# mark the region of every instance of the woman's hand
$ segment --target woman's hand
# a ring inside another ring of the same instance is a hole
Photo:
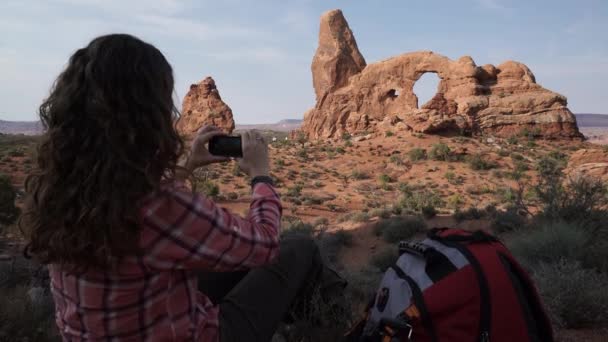
[[[212,137],[226,134],[214,126],[203,126],[197,133],[197,135],[192,143],[191,152],[185,166],[190,172],[197,168],[214,163],[229,161],[230,157],[219,156],[215,156],[210,153],[206,145]]]
[[[242,140],[243,158],[239,160],[239,166],[242,171],[252,178],[259,176],[269,176],[269,163],[268,146],[263,137],[260,133],[254,130],[244,132],[241,136]]]

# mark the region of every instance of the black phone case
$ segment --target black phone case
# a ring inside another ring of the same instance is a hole
[[[227,136],[222,135],[222,136],[213,136],[209,142],[209,151],[212,155],[238,158],[242,157],[242,144],[240,136]]]

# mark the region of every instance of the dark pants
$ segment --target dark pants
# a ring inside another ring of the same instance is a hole
[[[307,290],[317,282],[323,266],[318,247],[312,240],[305,238],[294,238],[281,241],[279,258],[272,264],[248,271],[225,273],[204,273],[199,276],[199,289],[220,306],[220,340],[224,342],[247,341],[271,341],[272,337],[294,300],[308,292]]]

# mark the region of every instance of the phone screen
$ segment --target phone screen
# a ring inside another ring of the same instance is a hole
[[[238,158],[242,157],[242,144],[240,136],[214,136],[209,142],[209,152],[214,155]]]

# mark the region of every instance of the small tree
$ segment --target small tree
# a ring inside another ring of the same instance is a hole
[[[10,178],[6,175],[0,174],[0,224],[8,225],[13,224],[21,211],[15,205],[16,192],[12,184]]]
[[[296,141],[300,144],[303,149],[305,144],[308,140],[307,137],[305,133],[301,131],[298,131],[296,137]]]

